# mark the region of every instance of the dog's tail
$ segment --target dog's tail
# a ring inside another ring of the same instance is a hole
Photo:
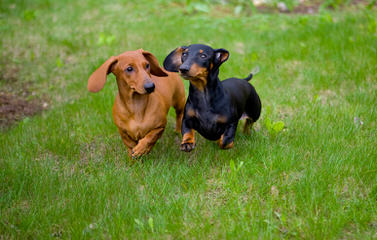
[[[249,81],[253,78],[253,76],[257,74],[258,72],[259,74],[260,68],[259,70],[259,66],[256,66],[249,75],[248,77],[244,78],[244,80]]]

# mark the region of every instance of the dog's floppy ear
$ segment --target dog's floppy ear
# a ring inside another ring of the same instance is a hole
[[[101,90],[104,86],[105,85],[107,76],[111,71],[112,66],[117,62],[117,57],[112,56],[101,65],[98,69],[93,72],[88,81],[88,90],[91,92],[97,92]]]
[[[223,48],[214,50],[214,66],[217,68],[224,62],[229,58],[229,52],[225,49],[221,49]]]
[[[165,59],[163,63],[164,68],[168,71],[171,72],[178,72],[180,65],[182,65],[182,61],[181,59],[183,51],[188,47],[181,46],[183,47],[179,47],[172,51]]]
[[[151,53],[147,51],[142,50],[142,53],[145,58],[146,58],[150,65],[150,73],[153,75],[160,77],[165,77],[169,75],[160,67],[160,66],[156,57]]]

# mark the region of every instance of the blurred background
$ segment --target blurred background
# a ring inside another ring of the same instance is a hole
[[[284,57],[284,64],[294,68],[304,62],[291,60],[295,57],[314,55],[310,59],[318,58],[324,41],[331,46],[321,54],[325,62],[330,60],[325,56],[328,52],[346,48],[352,44],[352,49],[361,48],[375,52],[375,45],[365,46],[364,40],[355,34],[375,36],[376,32],[375,0],[255,0],[251,1],[243,0],[171,1],[167,0],[149,1],[114,1],[110,2],[97,0],[89,1],[51,1],[45,0],[25,1],[10,1],[2,0],[0,6],[1,36],[1,60],[0,73],[1,125],[8,125],[25,115],[30,115],[50,107],[52,101],[55,104],[76,99],[84,93],[85,80],[90,73],[111,55],[117,55],[127,50],[143,48],[153,52],[161,62],[164,56],[171,50],[180,45],[195,43],[203,43],[218,47],[227,48],[231,53],[232,63],[224,65],[222,72],[228,77],[230,69],[233,75],[245,76],[256,65],[266,65],[261,74],[268,72],[271,64],[263,60],[267,58],[274,63]],[[339,75],[325,84],[337,83],[344,71],[339,71]],[[276,85],[284,73],[279,73],[279,78],[271,77],[272,81],[264,80]],[[324,63],[323,71],[330,66],[337,67],[335,62],[329,64]],[[355,64],[346,61],[340,64],[346,68]],[[353,29],[342,22],[359,24]],[[341,36],[333,31],[341,30]],[[337,38],[332,38],[332,34],[336,34]],[[365,61],[359,57],[357,61]]]

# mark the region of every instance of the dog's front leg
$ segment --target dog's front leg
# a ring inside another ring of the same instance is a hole
[[[188,120],[184,118],[182,122],[182,128],[181,132],[183,137],[182,140],[180,147],[181,151],[189,152],[193,150],[195,147],[195,134],[194,130],[191,126],[190,124],[190,120]]]
[[[165,128],[166,127],[162,127],[151,130],[144,138],[143,138],[139,140],[137,144],[132,150],[132,154],[131,154],[133,158],[139,157],[144,154],[149,153],[151,149],[156,142],[161,136]]]
[[[238,121],[237,122],[231,123],[225,131],[224,133],[219,140],[219,145],[221,149],[228,149],[233,147],[234,143],[233,143],[237,129]]]
[[[131,159],[132,157],[132,153],[131,155],[132,149],[132,148],[136,146],[137,144],[137,142],[132,139],[127,133],[128,132],[121,130],[123,129],[118,128],[119,132],[121,136],[121,138],[123,142],[127,148],[128,152],[128,155]]]

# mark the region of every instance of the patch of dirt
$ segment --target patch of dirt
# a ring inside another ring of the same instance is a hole
[[[316,1],[301,0],[300,3],[291,10],[290,10],[286,7],[276,6],[265,4],[263,4],[256,6],[258,12],[263,13],[276,13],[299,14],[313,14],[318,13],[320,7],[323,3],[323,1],[314,0]],[[349,4],[356,5],[362,5],[366,6],[371,3],[368,2],[370,1],[364,0],[354,0]],[[330,5],[326,7],[333,10],[334,8],[335,7]],[[342,5],[338,6],[342,8]]]
[[[317,14],[322,6],[323,8],[332,10],[337,9],[344,9],[348,7],[355,7],[353,6],[364,8],[368,6],[373,7],[369,5],[371,4],[369,0],[353,0],[349,3],[346,4],[332,5],[331,4],[325,5],[323,0],[299,0],[298,4],[289,9],[287,5],[282,2],[275,4],[268,0],[261,0],[258,4],[254,3],[255,8],[257,13],[266,14],[279,14],[277,13],[286,14]],[[234,9],[227,4],[223,5],[219,4],[214,7],[216,11],[211,11],[211,15],[214,17],[222,17],[225,15],[235,15]],[[253,12],[249,6],[243,6],[243,12],[249,16],[253,15]],[[185,4],[176,4],[175,7],[185,8]],[[377,2],[373,4],[376,8]]]
[[[32,83],[20,77],[21,68],[20,64],[13,60],[18,57],[13,54],[15,53],[3,52],[0,58],[0,82],[1,86],[0,95],[0,131],[6,130],[7,128],[26,117],[35,115],[48,107],[47,103],[44,99],[36,97],[37,93],[29,90]]]
[[[14,123],[28,116],[32,116],[42,111],[45,105],[41,105],[43,104],[37,100],[27,100],[23,97],[17,96],[11,93],[0,92],[0,129],[6,128],[10,126]]]
[[[294,8],[292,12],[294,13],[301,14],[313,14],[318,12],[320,5],[320,4],[307,5],[301,4]]]

